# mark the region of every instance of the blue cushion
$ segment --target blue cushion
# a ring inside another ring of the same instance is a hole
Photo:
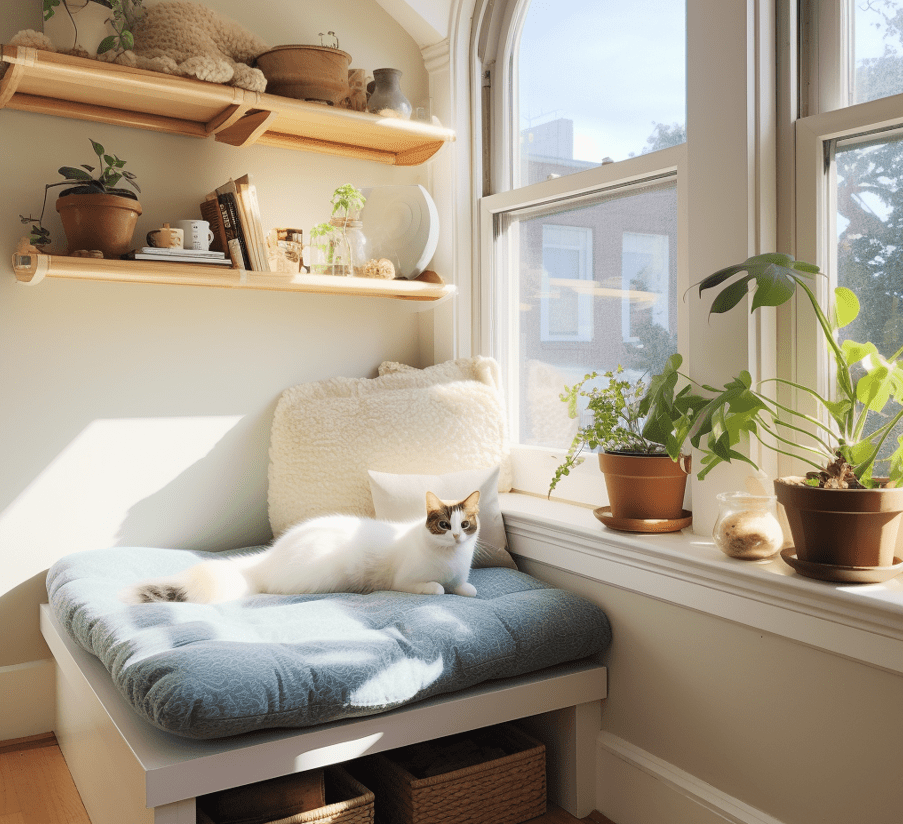
[[[156,548],[113,548],[75,553],[56,562],[47,575],[51,608],[77,643],[103,661],[119,690],[143,718],[167,732],[194,738],[216,738],[264,728],[309,726],[339,719],[373,714],[492,679],[517,675],[602,652],[612,636],[604,611],[587,600],[509,568],[482,568],[471,573],[478,597],[416,595],[396,592],[288,596],[260,595],[223,604],[164,603],[125,605],[116,596],[123,586],[148,577],[166,575],[223,553]]]

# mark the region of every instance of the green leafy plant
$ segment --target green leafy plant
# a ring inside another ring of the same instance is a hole
[[[721,462],[737,460],[756,466],[752,460],[734,448],[743,438],[754,437],[768,449],[800,460],[813,468],[805,475],[810,485],[831,488],[873,488],[881,485],[873,476],[876,464],[887,464],[887,477],[895,484],[903,480],[903,436],[889,458],[878,458],[883,445],[903,416],[903,368],[898,362],[903,354],[903,347],[889,357],[882,356],[873,342],[838,341],[838,332],[856,319],[861,308],[855,293],[844,287],[835,288],[834,310],[830,318],[823,312],[809,283],[821,273],[818,267],[783,254],[762,254],[716,272],[698,283],[699,293],[720,287],[709,313],[724,314],[746,297],[751,284],[755,286],[750,311],[786,303],[799,290],[811,306],[833,361],[837,399],[827,398],[811,387],[775,377],[754,386],[748,372],[743,371],[720,390],[704,387],[715,394],[701,411],[690,441],[705,452],[700,479]],[[762,385],[769,382],[796,390],[811,398],[824,414],[811,414],[785,405],[764,394]]]
[[[115,33],[103,39],[98,46],[97,53],[102,54],[114,50],[120,52],[134,48],[134,41],[133,30],[143,13],[143,0],[92,0],[90,1],[110,9],[112,13],[109,22]],[[45,21],[54,16],[57,7],[62,3],[76,28],[76,42],[77,40],[77,24],[69,9],[67,0],[43,0],[43,12]]]
[[[331,199],[331,203],[333,207],[332,212],[333,216],[347,219],[359,213],[365,204],[366,200],[362,192],[351,184],[344,184],[335,190]]]
[[[589,373],[578,383],[566,389],[559,399],[568,404],[569,417],[578,418],[581,397],[586,399],[586,410],[591,416],[590,422],[578,430],[561,465],[557,468],[550,483],[549,495],[572,468],[583,462],[582,454],[586,449],[649,455],[668,455],[674,462],[679,459],[696,418],[696,411],[705,406],[705,399],[693,393],[689,382],[676,392],[681,375],[682,356],[674,354],[668,360],[662,372],[650,378],[648,384],[642,380],[631,382],[623,377],[623,366],[603,373]],[[586,386],[600,377],[608,378],[607,385]]]
[[[62,181],[46,184],[40,218],[19,216],[22,223],[31,224],[29,240],[34,246],[41,248],[51,243],[50,233],[42,224],[46,208],[48,190],[58,186],[66,186],[75,187],[63,191],[60,196],[75,193],[106,193],[136,199],[136,195],[130,190],[116,186],[121,180],[140,192],[135,175],[124,169],[126,162],[115,155],[107,153],[104,146],[90,138],[93,150],[98,158],[98,167],[84,164],[80,167],[64,166],[57,170],[64,177]]]
[[[345,260],[351,260],[350,243],[347,236],[347,222],[357,216],[367,201],[361,190],[350,184],[345,184],[335,189],[331,199],[333,222],[316,224],[311,231],[311,239],[315,247],[321,250],[326,266],[334,266],[338,243],[344,244]]]
[[[310,233],[311,241],[315,247],[321,250],[322,256],[325,264],[330,266],[334,263],[335,249],[335,245],[334,240],[340,233],[339,229],[329,223],[321,223],[316,225],[312,228]],[[324,266],[320,264],[321,269]]]

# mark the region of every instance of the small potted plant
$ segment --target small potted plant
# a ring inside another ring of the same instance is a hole
[[[43,0],[44,31],[56,47],[62,49],[74,49],[80,46],[90,53],[105,54],[109,52],[116,54],[134,48],[133,30],[143,13],[143,0],[83,0],[77,4],[69,0]],[[66,13],[56,14],[58,6],[62,6]]]
[[[854,570],[872,570],[876,576],[903,569],[894,553],[903,507],[903,436],[894,450],[882,449],[903,417],[903,349],[884,357],[872,342],[839,341],[837,333],[856,318],[861,307],[855,293],[844,287],[836,288],[832,318],[823,311],[809,283],[820,273],[818,266],[781,254],[762,254],[716,272],[697,284],[700,293],[719,288],[709,312],[724,313],[738,305],[754,284],[751,310],[784,304],[799,290],[811,306],[832,361],[837,396],[827,398],[812,387],[776,378],[770,381],[788,387],[821,410],[816,415],[775,401],[744,371],[723,387],[700,412],[690,441],[704,451],[702,478],[717,464],[737,460],[756,465],[735,448],[741,440],[753,436],[766,448],[791,457],[811,467],[805,475],[774,480],[777,499],[785,507],[794,545],[783,556],[803,574],[830,580],[850,580]],[[882,467],[882,477],[876,476],[876,466]]]
[[[79,167],[63,166],[58,170],[65,180],[45,185],[41,216],[37,218],[19,216],[23,222],[32,224],[30,241],[40,249],[51,243],[49,231],[43,225],[48,190],[57,186],[70,186],[61,192],[56,204],[68,242],[67,254],[80,250],[101,250],[105,258],[116,258],[128,252],[141,207],[134,192],[116,185],[122,180],[140,193],[134,174],[124,169],[126,161],[107,153],[101,144],[91,139],[92,147],[97,155],[99,166],[83,165]]]
[[[572,468],[583,461],[582,452],[587,449],[599,450],[599,465],[604,475],[612,517],[621,521],[661,521],[679,523],[684,519],[683,501],[690,464],[689,456],[682,453],[695,419],[696,412],[706,401],[694,393],[689,383],[675,393],[680,376],[681,355],[671,355],[662,372],[652,377],[647,384],[642,379],[632,382],[623,377],[623,367],[602,374],[590,373],[559,397],[568,404],[570,417],[577,418],[581,399],[586,399],[586,410],[591,416],[590,422],[578,429],[563,463],[557,468],[550,484],[549,495]],[[668,526],[656,523],[644,530],[640,524],[634,527],[641,531],[666,531]],[[592,385],[599,377],[607,378],[607,385]]]
[[[362,192],[351,184],[344,184],[335,190],[331,199],[332,216],[329,222],[318,224],[311,229],[311,241],[320,254],[320,260],[312,265],[314,273],[348,276],[361,275],[367,260],[367,241],[361,230],[360,212],[367,201]]]

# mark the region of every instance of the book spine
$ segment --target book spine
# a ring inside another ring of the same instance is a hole
[[[213,240],[210,247],[211,251],[228,252],[228,239],[226,236],[222,213],[217,199],[207,200],[200,204],[200,211],[203,219],[209,223],[214,236]]]
[[[236,202],[234,197],[230,192],[217,196],[223,218],[229,252],[233,255],[233,262],[239,263],[241,268],[250,271],[252,267],[246,243],[244,238]],[[234,256],[236,247],[238,251],[238,257]]]

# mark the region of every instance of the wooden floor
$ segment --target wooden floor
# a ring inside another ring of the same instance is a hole
[[[65,763],[54,735],[47,734],[0,743],[0,824],[91,824]],[[532,820],[531,824],[614,824],[596,811],[582,821],[557,808],[550,808],[546,815]]]

